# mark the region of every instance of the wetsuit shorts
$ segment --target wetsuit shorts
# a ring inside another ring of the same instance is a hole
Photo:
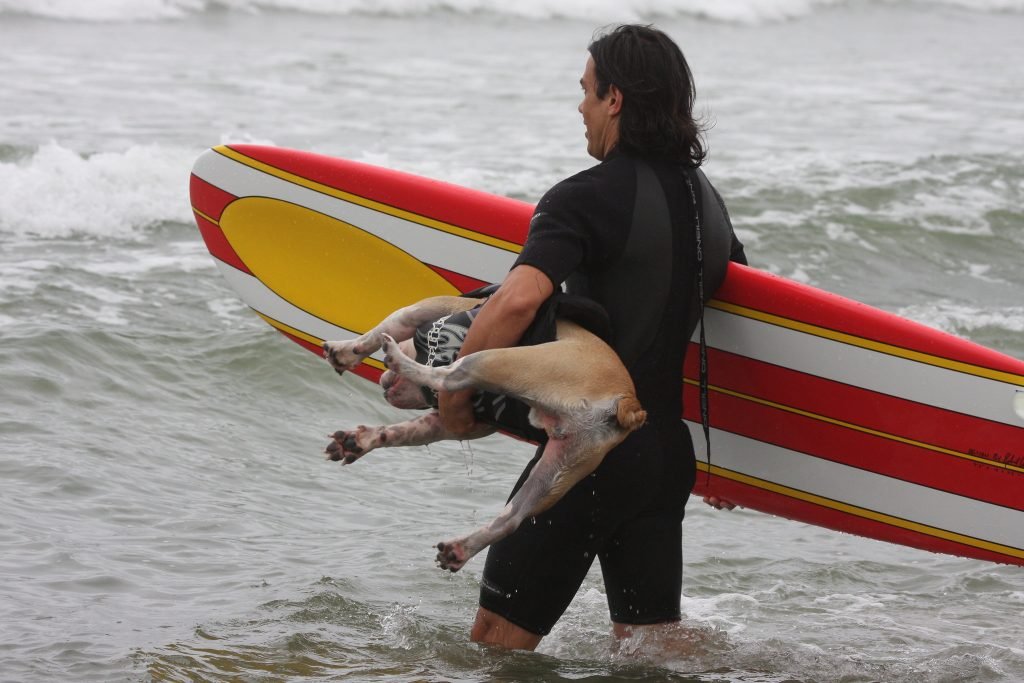
[[[524,520],[518,531],[490,547],[481,583],[480,606],[537,635],[547,635],[575,596],[596,557],[600,561],[612,622],[637,625],[678,621],[682,579],[681,522],[694,475],[692,463],[678,456],[678,438],[683,438],[690,449],[689,433],[677,418],[652,419],[608,454],[598,469],[571,489],[559,503],[540,515]],[[512,491],[518,491],[541,455],[542,445]]]

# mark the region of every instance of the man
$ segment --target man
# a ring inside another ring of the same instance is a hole
[[[588,153],[602,163],[555,185],[538,203],[524,249],[504,281],[478,315],[462,348],[462,356],[483,349],[516,345],[543,303],[559,288],[591,298],[608,310],[614,334],[613,345],[629,370],[649,421],[606,456],[601,466],[550,509],[489,550],[481,584],[480,605],[471,639],[518,649],[534,649],[569,605],[596,556],[600,560],[614,631],[621,638],[636,630],[679,621],[682,573],[681,520],[695,477],[695,456],[689,432],[681,422],[682,369],[687,343],[701,316],[700,291],[706,301],[721,282],[729,259],[746,262],[720,198],[698,169],[705,153],[692,111],[695,92],[683,53],[666,34],[646,26],[621,26],[593,41],[581,82],[584,97],[579,107],[585,127]],[[470,392],[440,395],[441,419],[455,433],[469,433],[474,423]],[[520,478],[520,486],[536,457]]]

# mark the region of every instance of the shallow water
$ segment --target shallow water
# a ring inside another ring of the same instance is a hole
[[[1024,578],[1019,569],[936,555],[847,536],[746,511],[722,513],[692,502],[685,525],[684,649],[642,638],[615,645],[597,571],[538,653],[504,653],[468,643],[481,560],[452,576],[433,567],[432,543],[495,515],[531,449],[506,439],[381,453],[344,469],[321,459],[326,434],[342,427],[397,418],[371,385],[336,375],[253,316],[222,282],[192,222],[186,193],[189,167],[202,148],[227,140],[270,142],[379,163],[533,201],[557,179],[588,165],[576,103],[586,44],[595,26],[641,9],[683,44],[713,127],[708,173],[724,193],[753,264],[916,319],[1024,359],[1024,201],[1022,11],[1012,3],[792,2],[625,4],[598,17],[534,1],[504,14],[496,4],[394,3],[388,13],[346,13],[340,3],[310,2],[305,13],[284,2],[48,4],[48,12],[0,0],[0,79],[0,393],[0,678],[7,680],[390,680],[1010,681],[1024,678]]]

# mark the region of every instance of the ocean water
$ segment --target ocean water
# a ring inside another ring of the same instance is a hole
[[[191,218],[186,186],[192,161],[204,148],[230,140],[272,143],[382,164],[532,201],[560,178],[587,166],[577,84],[593,29],[614,21],[653,21],[680,42],[694,71],[712,153],[706,171],[724,194],[753,265],[857,299],[1024,358],[1024,5],[1020,0],[628,0],[624,1],[358,0],[0,0],[0,569],[0,681],[476,681],[1024,681],[1024,573],[1018,568],[941,556],[835,533],[747,511],[718,512],[691,500],[685,524],[684,622],[673,639],[613,642],[599,572],[592,573],[565,617],[535,653],[503,652],[468,642],[482,559],[453,576],[434,568],[432,543],[494,516],[530,451],[504,438],[378,453],[344,469],[321,458],[326,434],[342,427],[399,418],[365,381],[337,377],[320,361],[274,332],[241,304],[218,275]]]

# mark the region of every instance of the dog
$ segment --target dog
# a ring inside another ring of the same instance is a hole
[[[340,375],[358,366],[363,360],[383,347],[387,369],[380,379],[387,401],[398,408],[427,408],[429,392],[474,389],[516,399],[530,407],[529,422],[546,433],[548,441],[542,455],[525,482],[494,520],[467,535],[438,543],[436,561],[441,568],[455,573],[482,549],[514,532],[525,519],[547,510],[575,484],[595,470],[608,452],[646,422],[646,414],[635,394],[633,381],[612,347],[576,322],[559,317],[555,323],[555,340],[534,345],[482,350],[435,368],[417,362],[413,339],[418,329],[426,325],[436,326],[448,316],[469,312],[481,305],[479,299],[454,296],[431,297],[396,311],[371,330],[353,340],[323,342],[324,357]],[[424,445],[447,439],[474,439],[489,435],[501,426],[479,423],[475,432],[459,437],[447,432],[436,409],[408,421],[396,424],[337,431],[326,449],[327,459],[349,465],[376,448]]]

